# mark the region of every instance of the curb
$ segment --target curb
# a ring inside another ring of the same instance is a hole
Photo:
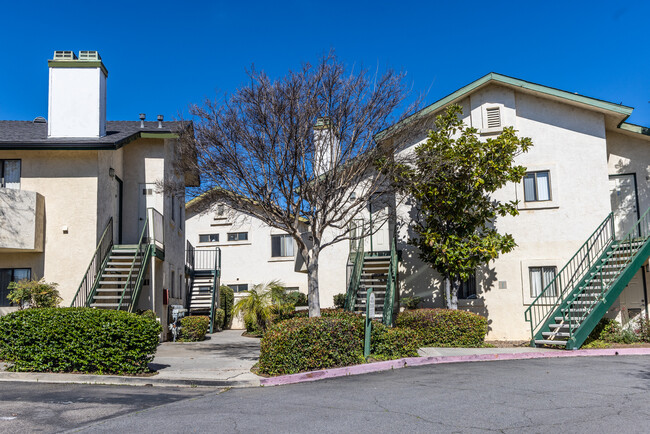
[[[23,382],[70,384],[105,385],[164,387],[219,387],[223,388],[230,387],[257,387],[260,385],[259,381],[247,380],[242,381],[228,380],[190,379],[158,378],[154,376],[150,377],[136,377],[88,374],[44,373],[11,372],[0,372],[0,382],[12,382],[16,381]]]
[[[261,379],[260,386],[274,386],[314,381],[351,375],[359,375],[413,366],[420,366],[451,363],[476,362],[506,360],[518,360],[544,358],[586,357],[628,355],[650,355],[650,348],[621,348],[619,349],[593,349],[566,351],[558,351],[518,353],[505,353],[481,354],[458,356],[436,356],[414,357],[357,365],[346,367],[328,369]]]

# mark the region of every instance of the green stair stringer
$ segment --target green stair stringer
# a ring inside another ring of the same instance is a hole
[[[598,323],[624,290],[634,276],[640,269],[650,256],[650,239],[646,239],[643,245],[634,256],[631,261],[618,276],[600,301],[593,310],[589,313],[580,326],[575,332],[574,336],[567,342],[567,349],[579,349]]]
[[[128,312],[133,313],[137,304],[140,293],[142,287],[144,282],[144,278],[148,269],[151,257],[155,249],[154,245],[150,244],[147,247],[142,260],[142,266],[138,275],[135,285],[131,300],[128,306]],[[124,292],[120,301],[120,305],[122,303],[124,296]]]

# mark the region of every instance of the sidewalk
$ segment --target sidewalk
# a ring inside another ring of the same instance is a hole
[[[156,375],[142,377],[84,374],[32,373],[17,373],[4,371],[4,367],[0,362],[0,381],[25,381],[55,383],[73,383],[125,385],[180,386],[243,387],[260,386],[260,377],[249,371],[259,358],[259,339],[241,336],[244,330],[226,330],[206,336],[206,340],[201,342],[179,343],[166,342],[159,345],[155,358],[150,367],[157,371]]]

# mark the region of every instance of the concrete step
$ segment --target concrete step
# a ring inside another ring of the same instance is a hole
[[[567,338],[571,336],[570,333],[566,332],[544,332],[541,334],[545,337],[565,337]]]
[[[119,295],[101,296],[96,295],[94,296],[94,300],[118,300],[123,297],[121,295],[120,293]],[[127,300],[131,298],[130,295],[125,295],[123,300]]]
[[[546,345],[561,346],[565,347],[567,342],[566,341],[556,340],[535,340],[535,344],[538,345]]]
[[[553,329],[558,330],[563,329],[561,330],[566,330],[570,328],[569,324],[549,324],[549,329]],[[574,324],[570,327],[573,329],[577,329],[579,326],[578,324]]]

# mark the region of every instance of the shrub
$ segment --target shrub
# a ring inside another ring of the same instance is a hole
[[[234,290],[227,286],[220,286],[219,295],[219,306],[224,312],[223,329],[230,329],[232,324],[232,312],[234,304]]]
[[[405,308],[409,310],[413,310],[417,309],[417,306],[422,302],[422,298],[420,297],[414,296],[412,297],[403,297],[401,300],[401,305],[405,307]]]
[[[631,330],[623,330],[619,322],[613,319],[606,318],[602,318],[586,340],[584,345],[588,345],[596,341],[601,341],[607,343],[622,343],[627,344],[637,342],[640,338]]]
[[[0,358],[12,363],[11,369],[18,371],[59,372],[89,372],[103,374],[131,374],[148,372],[147,364],[153,359],[162,329],[158,322],[144,316],[121,311],[86,308],[45,308],[18,311],[0,318]]]
[[[137,311],[137,314],[142,316],[153,320],[156,321],[157,319],[155,312],[149,309],[150,310],[141,310]]]
[[[219,309],[215,309],[214,315],[215,314],[214,330],[218,332],[223,330],[224,329],[224,325],[225,313],[223,309],[217,308]]]
[[[18,282],[10,282],[8,288],[10,291],[7,297],[11,302],[19,306],[20,310],[26,307],[33,308],[50,308],[57,307],[62,300],[57,289],[58,283],[49,283],[42,279],[38,280],[34,279],[30,280],[25,279]]]
[[[333,300],[335,308],[342,309],[344,308],[345,304],[346,294],[340,293],[335,295],[334,294]]]
[[[437,309],[418,309],[399,313],[396,322],[397,327],[414,330],[418,335],[421,345],[449,347],[481,347],[487,332],[487,320],[483,317],[473,313],[459,310]]]
[[[277,323],[269,328],[261,341],[260,364],[260,372],[269,375],[280,375],[363,363],[364,319],[361,315],[339,310],[323,309],[319,318],[306,318],[306,312],[297,312],[294,318]],[[373,330],[371,336],[371,358],[385,360],[403,357],[417,356],[418,342],[416,333],[410,330],[391,329],[373,320]]]
[[[287,303],[292,305],[295,306],[307,306],[308,304],[307,295],[298,291],[292,291],[288,293],[287,292],[286,297]]]
[[[181,318],[180,323],[181,328],[180,331],[180,337],[179,341],[184,342],[203,341],[208,330],[210,322],[210,318],[207,316],[188,316]]]
[[[363,362],[361,333],[362,331],[356,321],[323,317],[316,318],[295,318],[287,320],[269,328],[262,339],[260,352],[259,367],[261,373],[271,375],[281,375],[340,366],[347,366]]]

